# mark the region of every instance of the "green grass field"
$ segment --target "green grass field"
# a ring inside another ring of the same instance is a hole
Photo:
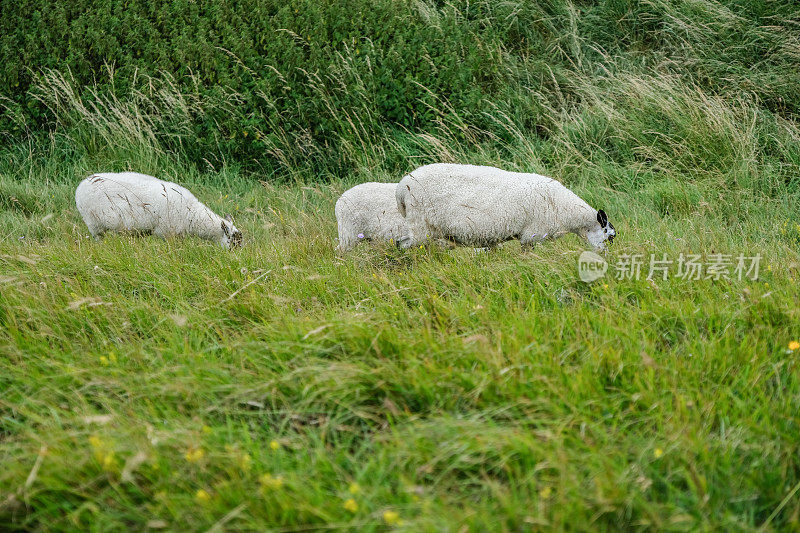
[[[190,175],[182,180],[215,210],[233,213],[247,240],[242,250],[226,251],[204,241],[119,237],[90,240],[73,204],[74,186],[87,169],[60,167],[57,179],[28,179],[4,167],[0,291],[0,421],[0,521],[11,529],[271,529],[286,531],[324,528],[442,530],[594,529],[598,528],[751,529],[764,525],[796,528],[800,504],[798,490],[798,357],[786,347],[800,336],[796,202],[734,195],[707,196],[678,216],[660,216],[654,197],[575,185],[577,190],[603,203],[620,233],[607,259],[612,263],[623,254],[662,252],[676,260],[681,252],[763,253],[760,281],[662,280],[618,280],[612,275],[589,286],[578,280],[576,262],[583,245],[573,235],[526,253],[512,242],[491,253],[430,248],[400,251],[388,245],[359,246],[351,256],[336,257],[333,203],[346,184],[266,186],[231,174]]]
[[[424,1],[335,2],[173,3],[103,0],[96,8],[11,6],[0,20],[0,293],[0,531],[289,531],[800,530],[800,54],[797,3],[734,0],[554,2]],[[349,256],[336,255],[334,202],[346,188],[364,181],[395,181],[417,166],[436,161],[484,164],[554,176],[608,216],[619,233],[607,256],[610,272],[592,285],[579,280],[577,262],[584,245],[573,235],[525,251],[514,241],[490,252],[426,247],[403,251],[388,244],[359,245]],[[227,251],[209,242],[116,236],[91,240],[74,204],[75,186],[91,172],[133,170],[180,182],[218,213],[232,213],[246,240],[242,249]],[[676,270],[680,255],[731,256],[730,279],[682,279]],[[758,280],[732,275],[738,255],[761,257]],[[639,253],[644,261],[639,279],[618,279],[614,266]],[[651,253],[673,261],[668,279],[646,280]]]

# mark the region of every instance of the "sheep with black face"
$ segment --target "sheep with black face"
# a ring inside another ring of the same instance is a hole
[[[475,246],[493,246],[507,240],[518,239],[524,245],[531,245],[546,240],[558,238],[569,232],[575,233],[598,251],[603,251],[617,233],[603,210],[596,210],[570,190],[554,179],[536,174],[511,172],[492,167],[454,164],[433,164],[421,167],[403,177],[396,187],[397,210],[405,217],[406,229],[399,242],[402,247],[416,246],[430,239],[447,239],[462,245]]]

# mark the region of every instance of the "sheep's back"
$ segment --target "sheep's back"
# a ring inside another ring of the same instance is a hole
[[[586,203],[556,180],[536,174],[511,172],[493,167],[449,164],[435,164],[421,167],[405,176],[400,183],[401,192],[405,187],[405,203],[423,216],[427,225],[441,233],[465,244],[480,244],[498,242],[520,236],[523,231],[534,227],[542,233],[557,232],[575,225],[576,212],[581,221],[591,209]]]
[[[191,213],[197,202],[196,198],[187,190],[179,185],[136,173],[106,173],[93,175],[81,182],[76,192],[76,203],[79,211],[88,225],[102,230],[151,232],[172,226],[173,233],[181,233],[186,223],[187,214]]]
[[[462,233],[478,235],[480,239],[487,240],[498,234],[514,233],[526,215],[527,204],[524,200],[531,186],[528,180],[514,179],[508,173],[496,168],[459,165],[437,164],[419,168],[403,178],[400,185],[405,188],[405,201],[408,210],[410,205],[413,211],[424,214],[427,223],[448,235],[457,236]]]

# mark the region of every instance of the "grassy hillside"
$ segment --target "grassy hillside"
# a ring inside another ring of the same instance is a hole
[[[2,6],[0,162],[0,530],[372,530],[701,529],[796,530],[800,519],[800,347],[800,238],[799,9],[793,2],[378,2],[359,9],[336,2],[124,4],[108,0],[92,10],[33,2]],[[512,242],[493,252],[360,246],[347,257],[336,256],[333,205],[340,192],[359,181],[396,181],[404,172],[431,161],[478,163],[552,175],[609,215],[618,232],[606,278],[589,285],[578,280],[576,263],[583,246],[573,235],[526,252]],[[180,181],[217,212],[233,214],[247,241],[241,250],[227,251],[197,240],[90,239],[74,207],[74,186],[92,171],[129,169]],[[613,267],[628,255],[685,255],[762,255],[760,279],[678,279],[674,264],[669,279],[617,279]]]
[[[345,185],[262,186],[229,174],[178,174],[216,209],[233,212],[249,240],[241,251],[227,252],[200,241],[115,238],[89,240],[72,204],[73,182],[33,174],[25,184],[4,178],[3,187],[17,195],[2,217],[0,317],[2,453],[0,520],[5,527],[56,529],[156,528],[203,530],[223,521],[225,529],[384,528],[384,512],[397,512],[407,530],[569,528],[585,529],[633,527],[751,529],[768,522],[781,529],[797,523],[799,355],[786,347],[798,336],[798,230],[792,204],[750,199],[691,204],[683,214],[662,216],[650,197],[618,192],[607,201],[621,235],[609,260],[623,253],[662,251],[676,259],[680,252],[758,250],[765,255],[761,281],[616,281],[612,276],[589,286],[577,280],[575,264],[581,245],[573,236],[524,254],[514,242],[491,254],[430,249],[401,252],[388,246],[362,247],[346,259],[334,255],[332,204]],[[733,223],[729,211],[743,214]]]

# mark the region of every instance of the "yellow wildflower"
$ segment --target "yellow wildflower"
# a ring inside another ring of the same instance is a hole
[[[207,425],[203,425],[202,428],[202,432],[205,434],[210,434],[212,433],[212,429],[211,427]]]
[[[101,364],[104,366],[108,366],[109,365],[109,361],[107,357],[105,356],[101,356],[99,359]]]
[[[269,445],[272,450],[277,450],[279,449],[281,445],[280,444],[277,440],[272,440]]]
[[[110,448],[108,444],[99,437],[95,435],[89,436],[89,442],[93,449],[93,455],[96,461],[102,465],[104,469],[109,470],[114,466],[114,452],[108,448]]]
[[[209,502],[211,498],[210,494],[206,491],[202,489],[200,489],[195,493],[195,498],[200,502],[204,503]]]
[[[794,351],[800,349],[800,342],[796,341],[793,341],[789,342],[788,346],[789,350]]]
[[[539,495],[541,499],[548,499],[550,496],[552,491],[550,487],[544,487],[539,491]]]
[[[185,457],[188,462],[197,462],[201,460],[204,456],[204,450],[201,448],[193,448],[195,449],[190,449],[185,453]]]
[[[351,498],[347,500],[346,500],[343,505],[344,509],[352,513],[354,513],[358,511],[358,505],[355,499]]]
[[[386,524],[391,526],[396,525],[402,525],[402,519],[401,521],[399,515],[396,511],[388,510],[383,512],[383,519]]]
[[[102,465],[105,470],[109,470],[113,469],[114,465],[115,465],[114,454],[113,452],[108,452],[103,455],[101,461]]]
[[[663,456],[664,452],[661,448],[655,448],[653,452],[654,457],[657,459]]]
[[[349,486],[348,490],[351,494],[355,495],[359,493],[360,493],[361,489],[358,483],[352,482]]]
[[[278,476],[274,477],[270,474],[263,474],[259,479],[263,489],[271,489],[276,490],[281,488],[283,484],[283,480],[282,476]]]

